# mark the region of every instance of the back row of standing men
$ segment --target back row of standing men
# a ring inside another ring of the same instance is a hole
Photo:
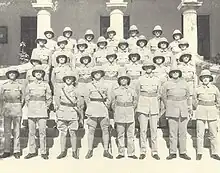
[[[5,120],[4,126],[5,134],[5,152],[2,157],[8,157],[10,149],[10,126],[12,119],[15,125],[14,150],[15,158],[20,158],[19,130],[20,126],[21,107],[24,99],[28,107],[29,139],[29,147],[30,153],[24,158],[29,159],[37,155],[35,141],[36,123],[39,123],[41,156],[45,159],[49,159],[46,150],[46,127],[47,109],[53,101],[58,119],[58,128],[61,133],[61,153],[58,158],[66,157],[66,135],[68,130],[70,131],[73,154],[73,158],[79,158],[76,148],[76,131],[79,126],[83,126],[83,118],[85,114],[88,118],[87,123],[89,128],[88,139],[89,150],[85,158],[90,159],[93,154],[93,143],[95,128],[99,122],[103,133],[104,152],[102,156],[112,159],[113,157],[109,152],[109,117],[112,115],[116,124],[119,154],[116,158],[120,159],[124,157],[125,153],[124,135],[126,130],[128,142],[128,157],[136,160],[134,145],[134,121],[136,115],[140,124],[141,150],[140,159],[144,159],[146,155],[146,132],[149,119],[151,128],[152,157],[159,160],[157,145],[157,124],[159,115],[163,115],[165,110],[168,118],[170,134],[170,154],[167,158],[168,160],[176,158],[178,130],[180,141],[180,157],[188,160],[192,159],[186,153],[186,139],[188,118],[192,112],[193,95],[196,95],[195,99],[199,106],[197,110],[198,123],[198,146],[197,159],[200,160],[202,156],[202,149],[205,120],[209,123],[212,136],[212,158],[220,160],[217,154],[216,143],[217,110],[216,106],[219,102],[219,90],[213,85],[209,84],[213,79],[209,72],[204,70],[199,79],[205,85],[195,90],[196,81],[195,66],[192,55],[188,50],[189,44],[183,39],[180,31],[176,30],[172,33],[174,40],[171,44],[162,36],[162,30],[160,26],[155,26],[153,33],[154,37],[148,41],[144,36],[137,36],[139,32],[134,24],[129,31],[130,39],[115,40],[116,31],[109,27],[107,31],[108,38],[100,37],[95,45],[92,41],[95,37],[91,30],[86,31],[85,39],[75,40],[71,38],[73,31],[68,27],[64,28],[63,36],[58,37],[57,42],[53,41],[54,33],[50,28],[44,32],[45,36],[39,36],[36,40],[38,47],[33,50],[30,62],[34,67],[27,72],[25,86],[15,82],[19,74],[16,70],[9,70],[6,74],[9,80],[1,89],[2,107]],[[17,108],[13,107],[15,103],[19,103]],[[50,88],[47,82],[51,83]]]

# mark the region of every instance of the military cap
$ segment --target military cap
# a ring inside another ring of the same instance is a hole
[[[189,57],[188,63],[192,58],[192,54],[189,52],[186,51],[182,52],[182,53],[179,58],[179,61],[182,62],[183,62],[183,58],[186,56],[190,56]]]
[[[179,73],[179,77],[182,77],[182,71],[179,69],[178,68],[175,64],[174,66],[172,66],[169,72],[169,77],[172,78],[173,73],[178,72]]]
[[[5,75],[6,75],[7,78],[9,78],[9,74],[12,73],[13,73],[17,76],[15,77],[18,78],[20,74],[17,68],[13,66],[11,67],[9,67]]]
[[[104,38],[106,37],[100,36],[97,41],[97,45],[98,47],[100,43],[105,43],[105,46],[108,44],[106,39]]]
[[[41,73],[43,78],[44,78],[45,74],[45,71],[42,65],[36,65],[32,71],[32,76],[35,77],[35,75],[38,71],[39,72]]]
[[[132,56],[137,56],[137,60],[138,62],[141,58],[141,57],[137,49],[138,48],[132,48],[128,56],[130,61]]]
[[[149,68],[151,68],[153,70],[157,69],[156,68],[156,67],[152,62],[148,61],[149,62],[145,62],[142,67],[143,70],[145,70]]]
[[[172,35],[174,39],[175,34],[176,35],[180,35],[182,39],[182,35],[183,36],[180,30],[174,30]]]
[[[182,45],[187,45],[185,46],[189,47],[189,44],[187,40],[183,38],[180,40],[178,47],[179,46],[180,47]]]
[[[101,66],[97,66],[93,68],[91,73],[91,77],[94,78],[94,76],[96,73],[100,73],[102,77],[105,76],[105,73],[102,67]]]
[[[63,35],[65,32],[71,32],[72,33],[73,32],[71,28],[69,27],[65,27],[63,31]]]
[[[212,76],[210,71],[208,69],[204,69],[204,71],[203,69],[199,77],[199,78],[201,82],[204,77],[209,77],[210,78],[210,82],[214,81],[213,80],[213,76]]]
[[[115,36],[116,35],[116,31],[111,27],[108,27],[107,30],[107,34],[112,32],[112,34],[113,32]]]
[[[35,62],[41,65],[42,63],[40,59],[30,59],[30,62],[33,66],[34,61]]]
[[[80,38],[77,43],[77,47],[78,49],[80,45],[84,45],[87,50],[88,46],[88,45],[84,39]]]
[[[162,33],[162,27],[160,25],[156,25],[153,30],[152,32],[153,34],[157,31],[161,31]]]
[[[132,31],[136,31],[138,35],[139,31],[136,25],[131,25],[129,29],[129,33]]]
[[[59,36],[57,40],[57,44],[59,47],[60,43],[65,43],[67,46],[68,42],[67,39],[63,36]]]
[[[141,41],[145,42],[145,45],[147,45],[148,41],[144,35],[140,35],[142,36],[139,36],[138,41],[137,39],[136,45],[139,46]]]
[[[127,48],[129,45],[127,41],[128,40],[122,39],[121,39],[118,44],[118,46],[119,48],[121,44],[125,44]]]
[[[84,38],[86,39],[87,36],[92,36],[92,38],[93,40],[95,36],[92,30],[90,29],[88,29],[85,33]]]
[[[74,82],[75,82],[77,78],[75,73],[73,71],[69,71],[64,75],[63,80],[65,83],[67,78],[68,78],[72,80]]]
[[[36,44],[39,44],[39,41],[44,41],[45,45],[47,42],[47,40],[44,35],[40,35],[40,37],[39,35],[35,41]]]
[[[113,50],[115,49],[108,49],[106,57],[107,59],[111,56],[114,56],[115,59],[117,59],[117,55],[115,51]]]
[[[153,62],[156,64],[157,64],[156,60],[158,59],[162,59],[162,63],[161,64],[165,62],[165,58],[162,54],[156,53],[153,58]]]
[[[68,57],[66,55],[62,54],[58,55],[56,58],[56,62],[59,63],[59,59],[61,58],[65,58],[65,63],[67,63],[68,59]]]
[[[52,28],[47,28],[49,29],[45,30],[44,35],[46,36],[47,33],[51,33],[53,36],[52,37],[56,36],[55,35],[55,34]]]
[[[81,57],[80,58],[80,63],[83,64],[84,64],[83,61],[84,59],[88,59],[88,65],[90,63],[92,59],[91,60],[91,55],[90,57],[89,53],[83,53]]]
[[[158,48],[161,48],[161,44],[164,43],[165,43],[168,48],[169,44],[168,40],[164,37],[163,38],[162,37],[158,43]]]
[[[127,81],[127,85],[130,85],[131,79],[126,73],[125,71],[120,71],[119,75],[117,80],[119,85],[121,85],[121,81],[122,79],[126,79]]]

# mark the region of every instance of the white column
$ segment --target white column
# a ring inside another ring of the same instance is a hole
[[[124,11],[126,10],[127,6],[128,3],[123,0],[109,0],[111,1],[106,3],[107,9],[109,12],[110,10],[110,26],[115,29],[116,33],[116,38],[119,39],[124,38],[124,28],[123,21]]]
[[[188,41],[190,45],[190,49],[194,54],[198,54],[198,34],[197,27],[198,29],[197,22],[197,9],[202,6],[203,2],[200,2],[196,0],[182,0],[182,1],[178,7],[178,10],[181,10],[183,15],[183,30],[184,38]]]
[[[37,37],[41,35],[43,35],[43,34],[45,30],[46,29],[51,27],[51,10],[53,9],[53,5],[52,0],[37,0],[37,2],[36,3],[32,3],[32,6],[36,9],[38,13],[37,14]]]

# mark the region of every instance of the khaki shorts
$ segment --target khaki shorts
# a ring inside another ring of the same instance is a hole
[[[63,131],[71,130],[69,131],[73,130],[71,131],[75,130],[79,130],[78,129],[79,126],[78,121],[74,120],[69,121],[65,120],[58,120],[57,124],[58,130]]]
[[[95,128],[96,128],[99,123],[101,128],[108,126],[107,127],[110,125],[110,121],[108,117],[89,117],[87,121],[87,125],[91,126]]]

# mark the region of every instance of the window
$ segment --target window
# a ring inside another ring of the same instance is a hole
[[[35,40],[37,36],[37,17],[21,17],[21,41],[23,41],[27,44],[26,45],[25,51],[31,56],[32,51],[36,46]]]
[[[105,36],[106,38],[106,33],[107,29],[110,25],[110,17],[108,16],[100,16],[100,36]],[[128,31],[129,31],[130,23],[130,17],[128,16],[124,16],[124,37],[126,40],[129,36]]]

